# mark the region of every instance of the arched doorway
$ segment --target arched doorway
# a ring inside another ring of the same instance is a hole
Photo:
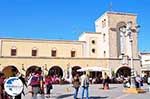
[[[126,77],[130,76],[131,72],[131,69],[128,67],[121,67],[117,70],[116,75],[117,77],[122,76]]]
[[[19,72],[17,68],[16,67],[11,65],[12,66],[9,66],[5,67],[2,71],[6,77],[16,76],[14,75]]]
[[[80,66],[75,66],[73,67],[72,68],[72,75],[73,77],[77,74],[81,75],[82,73],[81,72],[77,72],[78,69],[82,69],[81,68]]]
[[[61,77],[62,79],[63,75],[63,70],[58,66],[54,66],[50,68],[48,74],[52,76],[54,76]]]
[[[38,66],[31,66],[27,69],[26,73],[26,77],[30,75],[29,74],[35,71],[37,67],[38,68],[40,67]]]

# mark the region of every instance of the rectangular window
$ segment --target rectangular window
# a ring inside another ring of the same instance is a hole
[[[106,34],[104,32],[103,37],[103,42],[107,41],[106,40]]]
[[[106,57],[106,51],[104,51],[104,57]]]
[[[16,51],[17,53],[16,49],[11,49],[11,56],[16,56]]]
[[[56,50],[52,50],[51,55],[52,57],[56,57]]]
[[[32,50],[32,56],[37,56],[37,50]]]
[[[71,51],[71,57],[75,57],[76,52],[75,51]]]

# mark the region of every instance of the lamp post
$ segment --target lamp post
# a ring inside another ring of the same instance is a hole
[[[130,20],[128,23],[127,21],[126,30],[126,34],[129,39],[130,47],[130,54],[131,52],[130,56],[130,60],[131,72],[131,84],[130,88],[135,88],[136,87],[135,84],[135,79],[134,81],[135,77],[135,73],[133,59],[133,42],[132,29],[132,23]],[[139,30],[140,26],[138,25],[134,27],[137,29],[134,31],[139,32]]]
[[[127,24],[126,28],[127,36],[128,38],[129,36],[130,49],[130,53],[131,53],[130,57],[130,61],[131,73],[131,78],[130,81],[131,79],[131,84],[130,88],[135,88],[135,82],[134,77],[135,79],[134,70],[133,57],[133,40],[131,26],[132,28],[132,23],[130,20]]]
[[[130,78],[131,82],[130,88],[126,88],[128,89],[123,92],[130,93],[144,93],[145,91],[140,88],[136,88],[135,83],[135,77],[134,73],[135,75],[134,71],[135,72],[134,68],[133,57],[133,40],[134,42],[133,38],[132,33],[133,35],[132,31],[133,32],[132,26],[132,22],[130,20],[125,27],[126,33],[126,38],[127,36],[129,41],[130,47],[129,51],[130,49],[130,53],[129,57],[130,55],[130,60],[131,74],[131,80]],[[136,32],[140,31],[139,30],[139,26],[134,27],[136,28],[135,31]]]

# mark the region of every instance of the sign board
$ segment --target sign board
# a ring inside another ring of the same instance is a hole
[[[8,95],[9,93],[9,95],[14,97],[20,94],[23,90],[23,84],[21,80],[17,77],[11,77],[7,79],[4,84],[4,88]]]

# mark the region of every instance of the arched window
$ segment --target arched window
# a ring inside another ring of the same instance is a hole
[[[126,44],[126,40],[125,35],[126,31],[125,33],[126,23],[122,21],[120,22],[116,25],[117,33],[117,52],[118,56],[117,54],[118,58],[120,55],[124,55],[125,54]]]
[[[35,47],[33,48],[32,49],[32,56],[37,56],[37,48]]]
[[[51,52],[51,56],[54,57],[56,57],[57,53],[57,52],[56,48],[52,48]]]
[[[76,53],[75,49],[72,49],[71,52],[71,57],[76,57]]]
[[[17,54],[17,50],[15,46],[14,45],[11,49],[11,56],[16,56]]]

